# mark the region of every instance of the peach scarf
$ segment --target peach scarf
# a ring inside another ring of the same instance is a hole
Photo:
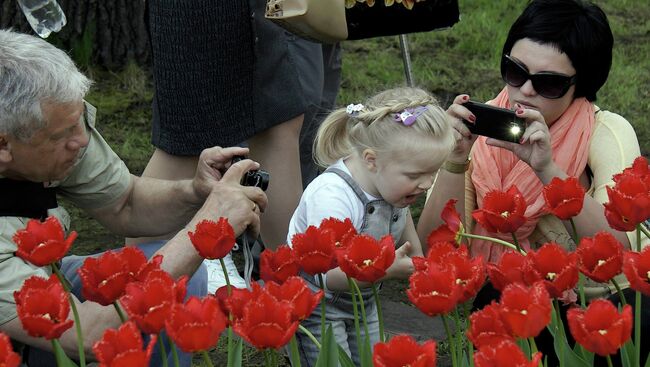
[[[542,191],[543,185],[528,164],[520,160],[511,151],[487,145],[485,137],[479,137],[473,146],[472,155],[473,170],[471,178],[476,191],[476,201],[479,209],[482,205],[483,199],[487,192],[494,190],[506,191],[511,185],[516,185],[526,200],[527,208],[526,212],[527,222],[517,230],[516,236],[521,246],[527,250],[531,248],[528,238],[535,228],[540,217],[545,215]],[[570,176],[580,177],[587,163],[590,140],[595,122],[594,106],[583,97],[575,100],[550,128],[552,151],[552,156],[556,164]],[[471,249],[472,255],[481,255],[487,261],[497,261],[508,248],[491,242],[479,240],[472,240]],[[488,102],[488,104],[510,109],[507,88],[504,88],[494,100]],[[491,233],[476,223],[473,233],[500,238],[512,243],[512,235]]]

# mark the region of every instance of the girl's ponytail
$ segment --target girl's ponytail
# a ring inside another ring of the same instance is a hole
[[[318,130],[314,141],[313,150],[314,159],[319,166],[326,167],[334,163],[339,159],[351,154],[351,146],[348,131],[348,126],[350,117],[347,113],[345,108],[340,108],[335,110],[323,121]]]

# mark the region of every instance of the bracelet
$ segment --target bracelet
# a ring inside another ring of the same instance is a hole
[[[468,170],[470,163],[471,159],[469,158],[463,163],[458,163],[449,161],[445,161],[445,162],[442,166],[443,169],[451,173],[458,174],[464,173]]]

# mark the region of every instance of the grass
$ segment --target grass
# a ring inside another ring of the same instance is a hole
[[[436,94],[445,107],[457,93],[470,93],[476,100],[486,100],[496,95],[503,85],[498,70],[501,47],[510,25],[526,4],[524,0],[460,0],[462,20],[450,29],[408,36],[416,84]],[[650,125],[647,121],[650,105],[650,2],[643,0],[596,0],[608,14],[615,38],[614,62],[609,79],[599,94],[598,106],[618,113],[627,118],[635,128],[643,154],[650,154]],[[106,71],[96,67],[90,67],[87,72],[97,83],[86,99],[98,107],[98,128],[112,147],[124,160],[133,173],[141,174],[153,150],[150,140],[151,101],[153,96],[151,74],[148,68],[129,63],[123,70]],[[338,105],[360,101],[382,89],[405,84],[404,71],[397,37],[386,37],[375,39],[344,42],[343,73]],[[73,229],[80,233],[73,251],[78,254],[85,254],[121,246],[124,239],[111,234],[83,213],[68,205],[73,217]],[[244,357],[246,366],[261,365],[264,358],[248,349]],[[211,354],[217,366],[223,364],[224,347],[220,346]],[[414,217],[418,218],[422,201],[412,208]],[[386,295],[393,299],[404,299],[403,294]]]

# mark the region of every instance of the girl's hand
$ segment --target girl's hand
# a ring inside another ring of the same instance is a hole
[[[451,106],[447,109],[447,113],[450,117],[450,120],[454,129],[454,134],[456,138],[456,145],[448,159],[453,162],[460,163],[465,162],[467,159],[472,146],[478,136],[472,134],[462,120],[466,120],[473,124],[476,118],[463,104],[471,99],[468,94],[463,94],[455,97],[455,98]]]
[[[412,250],[412,246],[410,242],[407,241],[400,247],[395,251],[395,259],[392,265],[387,269],[385,279],[406,279],[413,273],[414,269],[412,260],[409,256]]]
[[[527,126],[525,131],[520,140],[520,144],[489,138],[485,141],[489,145],[499,147],[509,150],[514,153],[517,157],[528,164],[538,175],[543,172],[550,170],[554,165],[552,154],[551,138],[549,130],[543,116],[539,111],[531,109],[525,109],[517,105],[516,115],[525,119]]]

